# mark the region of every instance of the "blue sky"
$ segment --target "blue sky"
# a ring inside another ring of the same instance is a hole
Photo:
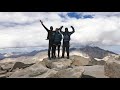
[[[89,14],[88,15],[84,15],[73,12],[70,12],[66,14],[71,18],[75,18],[79,19],[82,18],[80,19],[84,18],[83,19],[89,18],[93,18],[93,16]]]
[[[79,47],[85,45],[92,45],[101,47],[107,49],[117,52],[120,52],[119,48],[120,46],[120,29],[120,12],[0,12],[0,46],[1,50],[3,50],[9,48],[19,48],[36,47],[40,47],[47,48],[48,42],[49,41],[45,40],[47,36],[47,33],[40,23],[39,20],[40,20],[40,18],[49,29],[51,25],[52,27],[53,25],[54,29],[59,27],[63,25],[64,26],[63,30],[64,32],[65,27],[69,27],[68,28],[70,32],[72,30],[70,26],[73,25],[76,31],[71,37],[71,47]]]

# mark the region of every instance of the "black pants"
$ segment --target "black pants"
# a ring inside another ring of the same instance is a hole
[[[66,50],[67,54],[67,58],[69,58],[69,48],[70,44],[69,46],[69,41],[65,42],[64,40],[63,43],[63,47],[62,52],[62,56],[63,58]]]
[[[51,55],[52,55],[53,58],[53,52],[52,52],[53,43],[52,40],[49,40],[49,45],[48,45],[48,57],[51,58]],[[50,54],[52,54],[50,55]]]
[[[58,56],[59,58],[60,50],[61,42],[55,42],[53,45],[53,56],[55,59],[56,55],[56,46],[58,50]]]

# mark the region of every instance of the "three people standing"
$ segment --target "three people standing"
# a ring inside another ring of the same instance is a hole
[[[59,59],[60,49],[62,39],[62,35],[63,35],[63,39],[62,54],[62,58],[64,58],[65,50],[67,53],[67,59],[69,59],[69,53],[70,41],[70,37],[75,31],[74,27],[72,26],[70,27],[74,30],[71,32],[69,32],[67,27],[66,29],[65,27],[65,32],[62,31],[63,26],[59,27],[61,28],[56,28],[54,32],[53,29],[53,28],[51,25],[50,30],[47,28],[46,27],[41,20],[40,21],[42,25],[46,30],[48,33],[47,40],[49,40],[48,51],[48,57],[49,59],[54,58],[56,58],[56,46],[58,49],[58,57]],[[51,55],[50,57],[50,53],[51,51]]]

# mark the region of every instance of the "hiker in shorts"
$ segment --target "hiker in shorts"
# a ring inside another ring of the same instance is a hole
[[[69,53],[70,41],[70,37],[75,31],[74,27],[72,25],[71,27],[73,31],[71,32],[68,31],[68,28],[65,28],[65,32],[64,33],[61,29],[60,32],[61,32],[63,36],[63,40],[62,53],[62,58],[64,58],[65,51],[66,49],[67,55],[67,59],[69,59]]]

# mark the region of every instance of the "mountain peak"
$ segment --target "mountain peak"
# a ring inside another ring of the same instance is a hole
[[[89,55],[90,57],[102,59],[103,58],[106,56],[109,56],[107,55],[112,54],[119,55],[115,53],[114,52],[102,49],[96,46],[92,47],[93,46],[86,46],[82,48],[80,48],[80,51]]]

